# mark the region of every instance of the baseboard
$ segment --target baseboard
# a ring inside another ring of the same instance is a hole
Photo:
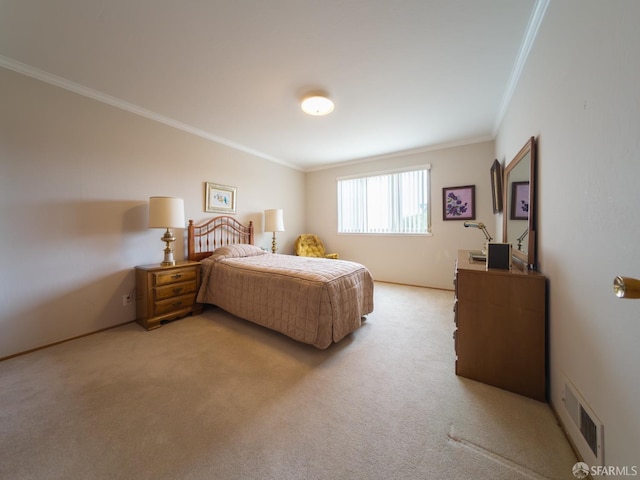
[[[0,358],[0,362],[24,355],[37,351],[61,344],[71,341],[115,328],[120,327],[127,324],[136,322],[133,320],[119,324],[108,327],[66,339],[24,351],[20,352],[4,357]]]
[[[453,292],[455,290],[452,288],[436,287],[434,286],[422,285],[407,283],[397,282],[385,280],[374,280],[374,283],[384,283],[393,285],[408,286],[410,287],[425,288],[436,290],[447,291]]]
[[[572,450],[576,456],[577,460],[576,462],[584,462],[584,460],[578,449],[576,445],[569,434],[567,429],[565,425],[557,411],[553,403],[549,399],[549,404],[558,424],[569,444]],[[585,477],[588,480],[593,480],[591,473]]]

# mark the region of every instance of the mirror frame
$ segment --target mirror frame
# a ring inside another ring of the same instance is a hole
[[[504,168],[503,195],[503,242],[508,244],[508,225],[509,221],[511,204],[510,197],[512,188],[509,179],[510,172],[529,154],[530,158],[529,175],[529,205],[527,251],[522,253],[514,247],[512,251],[512,255],[514,259],[524,265],[524,269],[536,270],[536,180],[535,176],[537,159],[537,152],[535,138],[531,137],[525,144],[509,164]]]

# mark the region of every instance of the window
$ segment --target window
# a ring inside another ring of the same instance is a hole
[[[430,230],[429,205],[429,166],[423,166],[404,171],[387,172],[363,177],[348,177],[338,178],[337,190],[338,194],[338,233],[409,234],[427,234]]]

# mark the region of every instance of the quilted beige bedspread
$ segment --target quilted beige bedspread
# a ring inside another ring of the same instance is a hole
[[[197,302],[213,304],[239,317],[282,333],[296,340],[323,349],[360,327],[363,316],[373,311],[373,279],[367,268],[360,264],[347,261],[293,256],[267,253],[252,245],[231,245],[217,249],[211,257],[203,261],[202,284],[197,297]]]

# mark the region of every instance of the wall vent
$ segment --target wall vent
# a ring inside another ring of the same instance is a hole
[[[585,410],[581,404],[580,409],[580,430],[587,444],[592,451],[594,455],[598,456],[598,442],[597,427],[589,414]]]
[[[565,427],[584,461],[591,466],[595,465],[600,466],[604,465],[604,431],[603,425],[587,404],[575,387],[565,376],[564,379],[563,398],[562,399],[566,410],[571,420]]]

